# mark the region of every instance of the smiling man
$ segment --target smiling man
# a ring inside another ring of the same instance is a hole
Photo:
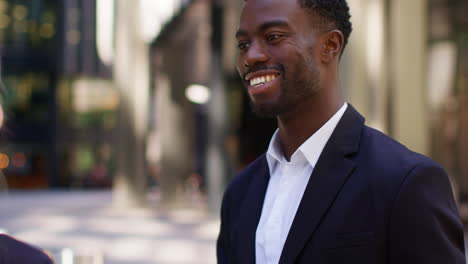
[[[345,103],[338,83],[339,61],[352,29],[348,5],[345,0],[247,0],[242,11],[237,37],[239,52],[237,67],[251,101],[252,108],[258,115],[277,118],[278,129],[273,136],[267,151],[234,178],[225,193],[221,211],[221,226],[217,249],[218,263],[263,264],[289,263],[384,264],[418,264],[465,263],[463,229],[447,176],[443,168],[425,156],[415,153],[383,134],[365,125],[363,117],[350,105]]]

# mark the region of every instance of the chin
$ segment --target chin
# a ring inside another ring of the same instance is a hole
[[[284,112],[280,110],[283,108],[279,105],[275,104],[269,104],[265,103],[263,104],[259,103],[255,103],[251,101],[250,105],[251,105],[252,112],[259,117],[266,118],[274,118]]]

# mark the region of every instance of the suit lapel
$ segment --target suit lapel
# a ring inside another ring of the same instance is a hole
[[[266,191],[269,179],[269,171],[265,155],[258,170],[254,170],[255,174],[250,185],[249,185],[247,194],[243,202],[239,218],[239,223],[236,232],[239,246],[237,251],[238,263],[246,264],[255,263],[255,242],[257,226],[260,218]]]
[[[348,157],[357,152],[364,120],[350,104],[349,106],[333,133],[326,145],[318,161],[310,178],[285,243],[279,263],[284,264],[293,263],[317,228],[331,206],[340,190],[355,167],[354,162]]]

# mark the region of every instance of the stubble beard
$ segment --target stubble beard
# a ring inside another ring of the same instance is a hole
[[[280,94],[279,98],[274,102],[261,104],[259,103],[255,103],[250,97],[250,105],[253,112],[256,115],[263,118],[274,118],[280,115],[293,111],[298,104],[314,96],[319,90],[320,77],[317,69],[313,67],[308,71],[304,71],[300,74],[296,74],[295,78],[290,78],[288,79],[285,73],[287,72],[284,66],[280,65],[283,69],[283,74],[281,75]],[[297,68],[301,69],[305,69],[305,67],[312,67],[304,62],[302,66]]]

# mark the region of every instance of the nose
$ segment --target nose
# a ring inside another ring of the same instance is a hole
[[[257,41],[254,42],[253,41],[245,54],[244,61],[244,66],[247,67],[251,67],[257,64],[266,62],[267,61],[269,57],[262,44]]]

